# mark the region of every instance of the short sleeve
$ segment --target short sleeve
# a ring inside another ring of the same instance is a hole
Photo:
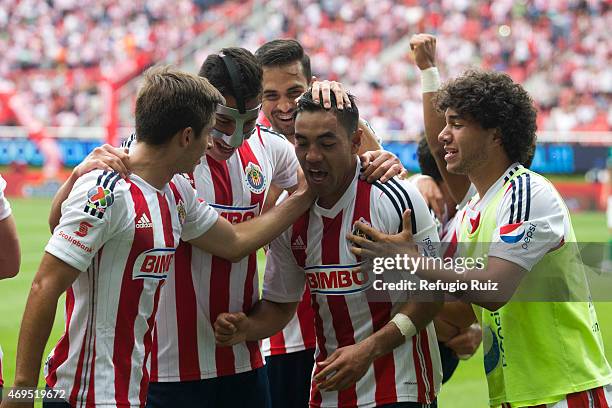
[[[529,271],[549,252],[559,247],[563,244],[566,232],[566,227],[569,223],[569,215],[559,195],[550,183],[536,174],[525,173],[513,180],[506,191],[497,212],[497,227],[494,233],[489,251],[489,255],[510,261]]]
[[[260,132],[266,148],[269,151],[274,169],[272,177],[272,183],[282,189],[290,188],[297,185],[297,172],[299,167],[299,163],[296,156],[294,146],[283,136],[265,128],[261,127]]]
[[[192,188],[188,180],[183,175],[174,175],[172,182],[176,185],[179,190],[180,194],[184,201],[185,211],[185,220],[182,226],[182,230],[181,237],[185,242],[196,238],[206,233],[218,220],[218,214],[211,206],[204,202],[199,200],[196,195],[196,191]]]
[[[300,302],[305,288],[306,280],[304,270],[296,262],[290,247],[289,231],[287,231],[272,242],[266,256],[266,267],[264,276],[263,291],[262,297],[267,300],[279,303],[283,303]]]
[[[10,205],[4,194],[5,189],[7,184],[5,180],[0,176],[0,221],[5,219],[10,216],[12,212],[11,209]]]
[[[46,247],[45,251],[55,256],[78,270],[83,271],[87,269],[96,253],[112,236],[125,227],[128,214],[126,200],[128,192],[128,184],[120,178],[120,174],[98,171],[93,171],[81,177],[77,180],[67,199],[63,202],[60,221]]]

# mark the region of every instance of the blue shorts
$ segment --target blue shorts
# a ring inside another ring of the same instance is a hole
[[[241,407],[270,408],[270,400],[268,382],[265,366],[248,372],[202,380],[179,382],[158,382],[149,384],[146,406],[148,408],[189,408],[193,407],[204,408],[236,408]]]
[[[308,407],[310,392],[311,377],[314,363],[314,349],[308,349],[302,351],[266,357],[266,367],[270,386],[271,404],[272,408],[299,407]]]
[[[443,372],[443,378],[442,383],[444,384],[449,380],[459,364],[459,360],[455,354],[453,350],[447,347],[442,343],[438,342]]]

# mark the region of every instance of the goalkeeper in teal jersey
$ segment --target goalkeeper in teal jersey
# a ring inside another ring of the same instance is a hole
[[[466,283],[465,298],[470,300],[483,329],[484,362],[491,407],[608,408],[612,402],[612,370],[604,354],[602,335],[581,264],[569,212],[558,192],[548,180],[527,168],[535,146],[536,114],[532,99],[524,89],[507,75],[495,72],[469,71],[441,87],[435,63],[435,38],[422,33],[411,40],[416,63],[422,72],[425,126],[428,143],[443,177],[456,196],[461,196],[473,183],[478,193],[467,205],[457,227],[458,247],[456,257],[483,261],[481,268],[453,268],[453,264],[421,261],[415,273],[431,282]],[[410,215],[405,213],[403,231],[396,235],[385,235],[363,224],[356,225],[363,233],[349,236],[355,255],[373,258],[401,253],[413,258],[421,258],[412,244]],[[472,282],[492,282],[487,291]]]

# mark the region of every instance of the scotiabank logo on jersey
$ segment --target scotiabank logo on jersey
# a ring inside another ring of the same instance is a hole
[[[236,224],[247,221],[255,217],[259,212],[259,204],[250,205],[250,206],[239,207],[215,204],[210,204],[219,214],[221,216],[227,219],[231,224]]]
[[[140,254],[135,261],[133,271],[133,279],[154,279],[158,280],[167,278],[169,272],[174,265],[175,248],[154,248]]]
[[[322,265],[312,266],[304,268],[307,280],[311,293],[315,294],[332,295],[343,295],[365,291],[371,286],[372,281],[366,272],[356,269],[363,263],[348,265]]]

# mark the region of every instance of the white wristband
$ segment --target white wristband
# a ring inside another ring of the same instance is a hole
[[[397,313],[391,320],[397,327],[402,335],[407,339],[413,337],[417,333],[417,329],[411,320],[407,315],[401,313]]]
[[[422,93],[437,92],[441,84],[439,72],[437,67],[431,67],[421,71],[421,83]]]

